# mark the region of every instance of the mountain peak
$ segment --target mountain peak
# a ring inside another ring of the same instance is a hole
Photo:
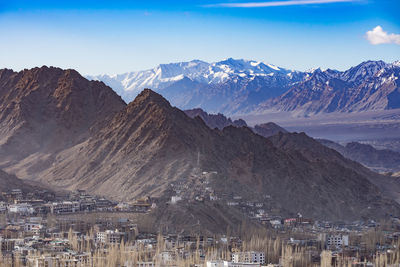
[[[394,66],[400,67],[400,60],[396,60],[398,61],[395,61],[391,64]]]
[[[161,106],[166,106],[171,107],[170,103],[161,95],[150,89],[146,88],[135,98],[136,99],[129,104],[132,105],[138,105],[148,103],[154,103]]]

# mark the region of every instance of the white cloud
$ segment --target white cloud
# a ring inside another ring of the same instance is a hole
[[[334,3],[347,2],[351,2],[360,1],[358,0],[288,0],[284,1],[280,1],[262,2],[256,2],[234,3],[222,3],[207,5],[204,7],[227,7],[248,8],[263,7],[284,6],[302,5],[319,4],[325,4]]]
[[[367,39],[370,43],[374,45],[383,44],[388,44],[392,43],[400,45],[400,34],[392,34],[394,33],[389,34],[383,30],[381,26],[376,26],[373,30],[367,31],[366,36]]]

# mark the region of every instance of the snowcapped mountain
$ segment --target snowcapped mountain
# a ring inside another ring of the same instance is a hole
[[[358,84],[362,83],[365,79],[366,78],[372,77],[380,70],[391,65],[381,61],[366,61],[356,66],[351,68],[343,73],[342,72],[341,79],[343,80],[357,84]]]
[[[398,62],[388,64],[382,61],[368,61],[362,63],[343,72],[328,70],[317,70],[311,73],[302,81],[293,85],[289,90],[282,95],[276,98],[267,100],[256,109],[260,112],[270,109],[274,109],[282,111],[292,111],[309,115],[324,112],[356,112],[370,110],[379,110],[400,108],[400,67]]]
[[[161,93],[175,106],[184,109],[199,107],[212,112],[224,112],[228,114],[247,110],[267,99],[278,96],[286,91],[289,85],[303,79],[306,74],[281,68],[274,65],[252,60],[234,59],[230,58],[219,62],[209,63],[198,60],[187,62],[164,64],[159,65],[153,69],[116,75],[109,75],[87,76],[89,79],[102,81],[111,87],[127,102],[131,102],[142,89],[149,88]]]
[[[152,69],[116,75],[110,75],[88,76],[87,78],[102,81],[111,87],[127,102],[132,101],[140,91],[146,88],[150,88],[160,93],[170,101],[172,105],[182,109],[200,108],[212,113],[223,113],[228,115],[261,112],[272,109],[282,111],[293,111],[297,114],[313,114],[323,112],[346,112],[389,109],[400,107],[400,99],[397,95],[399,90],[398,82],[400,61],[389,64],[382,61],[367,61],[342,72],[337,70],[316,68],[305,72],[294,71],[257,61],[230,58],[219,62],[209,63],[198,60],[176,63],[162,64]]]

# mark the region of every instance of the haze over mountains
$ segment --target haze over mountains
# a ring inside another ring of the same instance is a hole
[[[121,200],[129,200],[145,196],[151,196],[166,201],[172,196],[170,185],[176,182],[188,185],[188,194],[196,195],[197,182],[204,171],[214,173],[209,182],[215,194],[225,202],[231,196],[240,194],[243,198],[262,202],[267,206],[279,210],[282,214],[293,215],[299,212],[307,217],[336,220],[341,219],[378,218],[400,213],[400,187],[397,180],[377,174],[329,149],[303,133],[279,133],[267,138],[254,133],[247,127],[228,126],[221,130],[208,127],[199,117],[191,118],[178,108],[172,107],[168,101],[159,94],[146,88],[128,105],[109,87],[100,82],[86,80],[75,71],[43,67],[17,72],[9,70],[0,70],[0,167],[22,179],[30,179],[65,189],[85,189],[90,192]],[[228,214],[226,206],[207,202],[200,204],[202,212],[196,220],[206,220],[215,209],[222,214]],[[189,202],[182,212],[191,207]],[[208,204],[214,209],[207,209]]]
[[[224,61],[209,63],[197,60],[179,63],[162,64],[150,70],[127,73],[119,75],[110,75],[88,76],[88,78],[103,81],[110,86],[129,103],[143,88],[148,87],[163,94],[173,105],[182,109],[201,108],[208,112],[230,114],[267,113],[271,111],[284,111],[305,115],[335,112],[355,112],[373,110],[383,110],[400,108],[399,85],[400,62],[386,63],[382,61],[370,61],[364,62],[343,72],[329,69],[325,70],[317,69],[304,72],[294,71],[255,61],[230,58]]]

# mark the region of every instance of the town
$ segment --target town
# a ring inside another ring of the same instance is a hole
[[[2,192],[0,207],[0,227],[1,266],[27,266],[44,267],[63,266],[67,267],[90,266],[118,266],[133,267],[170,266],[208,266],[212,267],[233,266],[237,267],[246,266],[386,266],[400,263],[400,219],[394,217],[386,221],[376,222],[372,220],[348,223],[320,221],[304,218],[299,214],[293,218],[283,218],[276,215],[270,216],[263,203],[247,201],[240,196],[233,196],[225,205],[243,210],[249,220],[258,222],[261,227],[253,229],[248,226],[242,233],[236,234],[230,233],[208,236],[197,234],[177,233],[173,234],[140,226],[137,219],[151,213],[157,206],[157,199],[145,198],[136,200],[129,203],[110,201],[103,197],[93,196],[82,190],[60,195],[44,190],[33,193],[25,193],[20,189],[14,189],[8,192]],[[185,190],[188,186],[181,183],[171,184],[172,194],[169,205],[177,205],[185,199],[192,198],[196,201],[222,201],[209,186],[207,179],[200,179],[198,190],[207,194],[187,194]],[[210,175],[203,172],[203,176]]]

